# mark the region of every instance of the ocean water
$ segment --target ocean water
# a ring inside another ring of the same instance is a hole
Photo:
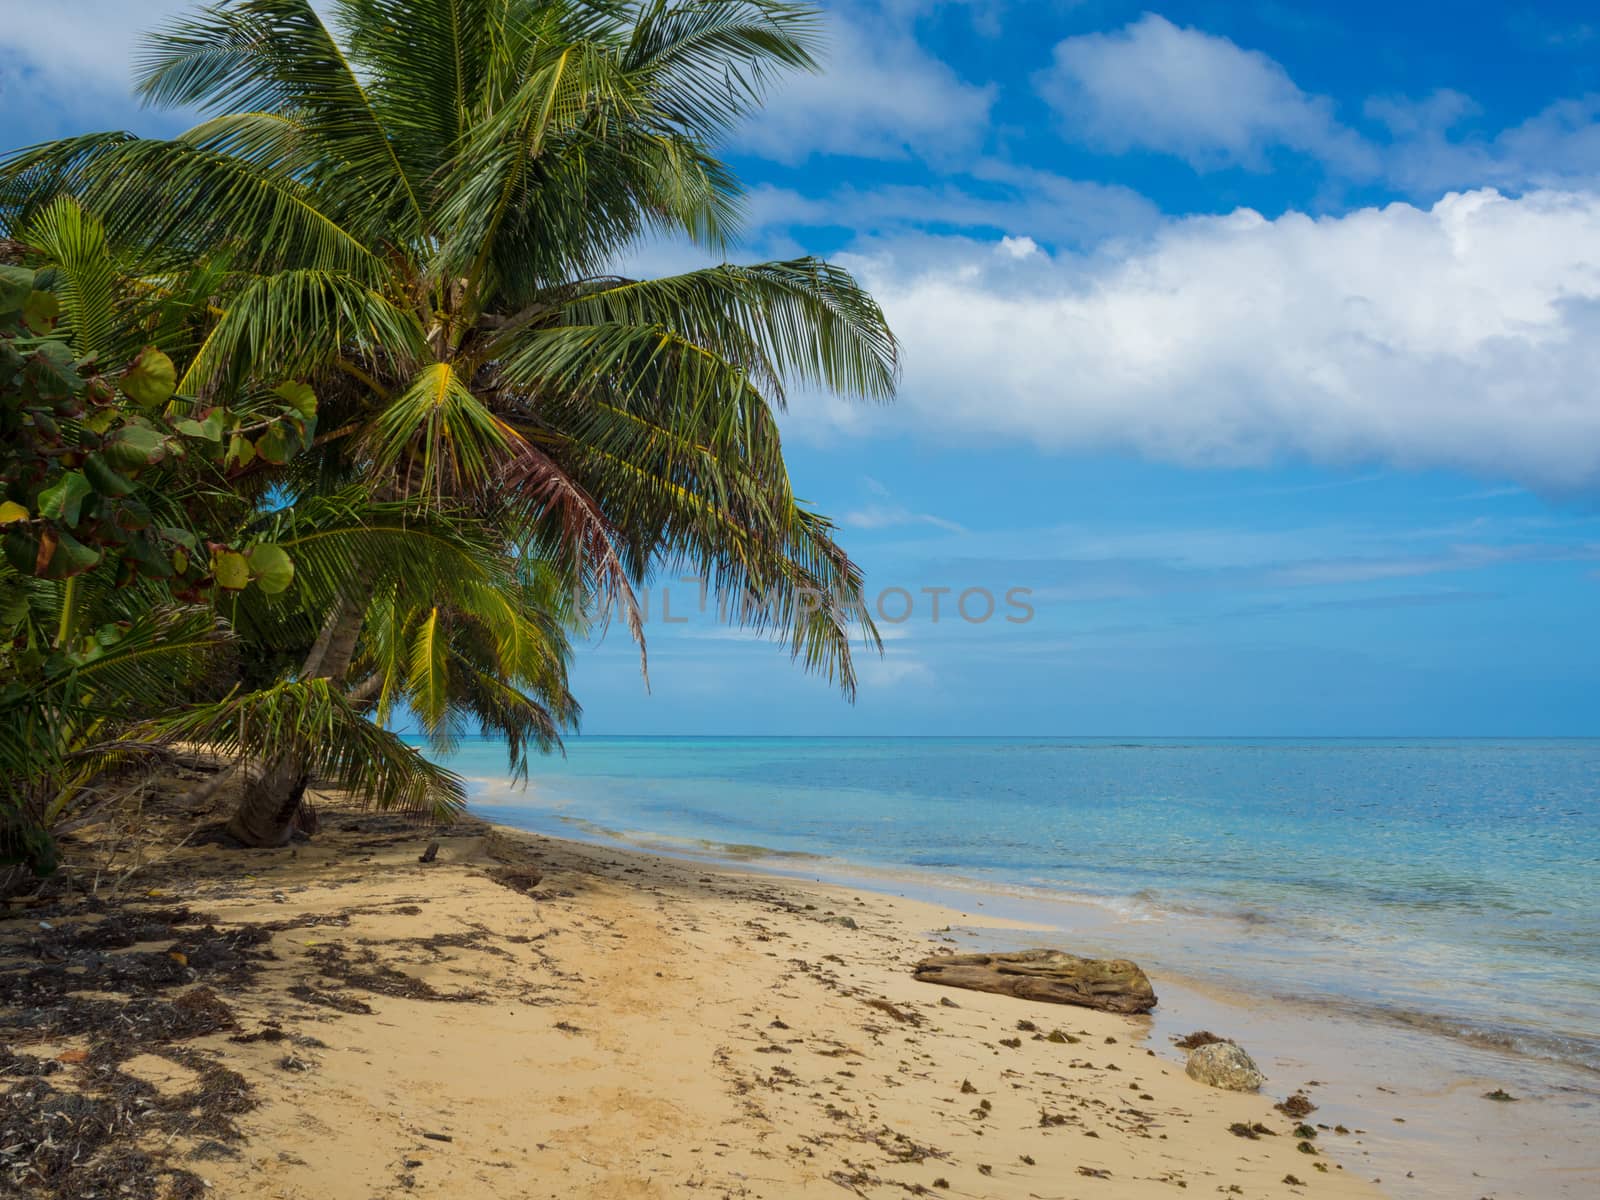
[[[1600,740],[706,739],[585,737],[569,742],[566,755],[537,762],[527,789],[511,789],[500,744],[468,739],[445,762],[470,780],[491,819],[537,831],[723,857],[758,858],[816,875],[842,863],[993,896],[1066,898],[1096,907],[1107,920],[1086,923],[1072,944],[1262,996],[1330,1006],[1584,1072],[1600,1067]]]

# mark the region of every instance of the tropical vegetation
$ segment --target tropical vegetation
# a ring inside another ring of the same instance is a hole
[[[118,413],[99,431],[69,403],[40,426],[37,382],[6,392],[49,467],[6,464],[8,595],[29,597],[6,653],[44,655],[67,692],[28,692],[53,749],[16,748],[57,797],[103,767],[108,747],[186,737],[238,755],[246,776],[231,831],[254,845],[284,840],[312,776],[353,783],[377,803],[450,804],[460,787],[383,731],[402,704],[439,745],[477,724],[505,735],[517,770],[574,724],[578,709],[565,684],[569,637],[615,616],[644,644],[636,589],[657,569],[699,572],[737,618],[786,641],[796,659],[853,692],[852,636],[877,644],[856,567],[835,541],[831,524],[794,497],[775,420],[792,388],[888,400],[897,382],[897,347],[878,307],[845,271],[811,257],[640,278],[624,265],[657,239],[687,239],[715,259],[738,233],[740,185],[714,149],[783,71],[815,69],[819,25],[814,9],[762,0],[336,0],[327,23],[308,0],[229,0],[179,19],[148,39],[136,62],[137,89],[148,103],[201,111],[203,121],[174,139],[99,132],[17,151],[0,167],[0,229],[34,270],[11,341],[29,371],[76,367],[95,402]],[[121,701],[183,693],[168,713],[110,699],[110,671],[73,658],[74,637],[177,620],[232,648],[228,672],[154,655],[136,660],[165,673],[165,693],[133,683]],[[132,503],[150,509],[152,522],[124,545],[117,514]],[[40,716],[87,705],[112,719],[80,726]],[[132,487],[97,479],[96,453]],[[147,463],[94,439],[143,447]]]

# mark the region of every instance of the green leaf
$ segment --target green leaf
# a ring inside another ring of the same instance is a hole
[[[170,559],[175,572],[180,575],[187,571],[190,561],[188,553],[180,547],[171,550]]]
[[[51,340],[40,343],[28,360],[27,377],[41,398],[56,399],[78,395],[86,389],[86,384],[78,370],[70,348],[63,342]]]
[[[47,579],[61,579],[82,573],[94,567],[101,560],[101,552],[79,543],[69,532],[50,530],[42,540],[46,548],[53,539],[54,544],[42,569],[38,568],[37,561],[35,573]],[[45,550],[41,547],[40,558],[44,558]]]
[[[69,470],[55,484],[39,493],[38,499],[40,515],[62,521],[68,525],[76,525],[79,519],[82,503],[94,490],[83,473]]]
[[[276,544],[262,543],[252,548],[248,553],[249,566],[262,592],[271,595],[282,593],[292,581],[294,572],[293,563],[288,554]]]
[[[157,430],[141,425],[126,425],[115,433],[105,446],[103,452],[106,461],[112,466],[125,470],[134,470],[157,463],[165,456],[166,448],[165,438]]]
[[[83,417],[80,423],[82,427],[90,432],[103,435],[122,416],[115,408],[100,408]]]
[[[227,453],[225,457],[225,465],[243,467],[248,465],[256,456],[256,451],[254,445],[242,435],[236,434],[230,438]]]
[[[43,437],[52,442],[59,441],[61,432],[59,425],[51,415],[42,409],[33,409],[28,413],[28,418]]]
[[[162,526],[158,531],[161,536],[170,541],[176,542],[190,551],[196,551],[198,547],[198,541],[194,535],[187,530],[173,526]]]
[[[112,515],[115,527],[127,532],[137,531],[148,527],[152,519],[148,508],[135,497],[126,499],[114,507]]]
[[[159,548],[147,540],[140,539],[132,542],[125,553],[124,563],[131,562],[136,563],[139,575],[158,579],[171,577],[174,571],[168,555],[162,553]]]
[[[137,486],[133,481],[113,470],[100,454],[91,454],[86,457],[83,467],[84,473],[96,492],[109,496],[125,496],[133,492]]]
[[[0,526],[8,525],[15,522],[27,520],[30,514],[26,507],[13,501],[0,502]]]
[[[237,552],[225,550],[215,554],[212,563],[212,571],[218,585],[227,590],[240,591],[246,588],[250,580],[250,564],[244,555]]]
[[[142,407],[153,408],[166,402],[174,393],[177,379],[175,366],[167,355],[154,347],[147,346],[140,353],[129,368],[124,372],[119,381],[124,392]]]
[[[316,414],[317,404],[315,393],[308,384],[297,382],[288,382],[275,387],[272,392],[303,417],[310,418]]]
[[[0,265],[0,314],[18,313],[23,310],[33,290],[35,273],[25,268],[8,265]]]
[[[291,456],[289,436],[282,424],[274,422],[255,442],[255,452],[266,461],[278,465],[286,464]]]
[[[24,304],[22,311],[22,318],[30,330],[41,335],[48,333],[54,326],[61,313],[61,305],[54,293],[36,290],[31,293]]]

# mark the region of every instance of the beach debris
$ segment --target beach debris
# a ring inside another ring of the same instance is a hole
[[[1202,1083],[1227,1090],[1242,1091],[1257,1091],[1265,1081],[1265,1077],[1251,1058],[1242,1048],[1231,1042],[1220,1041],[1205,1044],[1191,1051],[1186,1062],[1186,1074]]]
[[[1484,1094],[1484,1098],[1489,1100],[1501,1102],[1515,1102],[1518,1098],[1500,1088],[1494,1090]]]
[[[860,927],[853,917],[846,915],[834,915],[820,918],[819,923],[839,926],[854,931]]]
[[[453,1136],[441,1132],[425,1131],[421,1131],[421,1136],[425,1139],[446,1143],[453,1143]]]
[[[1274,1106],[1279,1111],[1292,1118],[1299,1119],[1305,1117],[1318,1108],[1303,1092],[1297,1092]]]
[[[526,894],[532,894],[542,881],[542,872],[529,867],[514,866],[494,869],[488,872],[489,878],[510,890]]]
[[[1252,1140],[1258,1140],[1261,1135],[1275,1136],[1275,1132],[1261,1123],[1248,1124],[1236,1121],[1229,1126],[1229,1132],[1236,1136]]]
[[[1147,975],[1135,964],[1126,960],[1087,959],[1055,950],[1032,950],[1012,953],[948,955],[925,958],[916,964],[913,977],[922,982],[1015,996],[1022,999],[1081,1006],[1119,1013],[1146,1013],[1158,1002]]]
[[[1206,1030],[1199,1030],[1180,1038],[1172,1038],[1174,1045],[1183,1050],[1192,1050],[1205,1045],[1232,1041]]]
[[[941,997],[939,1002],[942,1007],[953,1008],[959,1008],[960,1006],[954,1001],[948,997]]]
[[[865,998],[863,1003],[888,1015],[898,1022],[915,1026],[923,1025],[924,1019],[921,1014],[913,1010],[901,1008],[886,999],[878,998]]]
[[[424,864],[433,863],[436,859],[440,846],[438,840],[432,840],[428,845],[422,854],[418,857],[418,862]]]
[[[1305,1186],[1305,1183],[1291,1173],[1286,1175],[1282,1182],[1290,1186]]]

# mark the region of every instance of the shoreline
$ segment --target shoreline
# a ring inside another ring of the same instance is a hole
[[[1360,1164],[1404,1200],[1449,1200],[1469,1194],[1580,1200],[1600,1184],[1600,1155],[1591,1154],[1582,1130],[1600,1104],[1600,1072],[1546,1055],[1495,1043],[1479,1032],[1436,1027],[1450,1018],[1359,1004],[1348,997],[1248,993],[1232,979],[1203,977],[1126,950],[1128,911],[1120,904],[1103,898],[948,874],[939,868],[883,866],[794,851],[763,852],[767,848],[610,830],[551,808],[474,799],[475,812],[488,818],[504,807],[522,807],[574,832],[565,837],[623,853],[655,855],[826,886],[861,888],[958,911],[980,924],[950,930],[961,950],[1001,950],[1051,946],[1100,957],[1136,957],[1155,981],[1162,1001],[1153,1015],[1152,1048],[1181,1065],[1183,1056],[1167,1043],[1196,1028],[1211,1028],[1244,1043],[1273,1080],[1315,1079],[1321,1103],[1336,1123],[1370,1129]],[[1519,1096],[1517,1104],[1494,1104],[1484,1094],[1505,1089]],[[1185,916],[1203,924],[1227,920],[1222,914],[1190,913]],[[535,836],[561,838],[565,835],[505,825]],[[1173,915],[1157,913],[1136,923],[1159,922]],[[986,923],[995,917],[1009,923],[1005,931]],[[1542,1179],[1537,1189],[1527,1190],[1530,1175]]]
[[[507,827],[624,850],[668,855],[803,879],[831,881],[889,891],[904,889],[942,904],[984,906],[986,899],[1082,938],[1095,954],[1114,957],[1127,949],[1130,929],[1136,942],[1140,930],[1181,923],[1212,932],[1228,929],[1236,942],[1265,932],[1290,941],[1289,927],[1283,919],[1255,909],[1225,911],[1144,896],[1104,894],[1041,883],[1019,883],[964,873],[959,863],[907,865],[847,859],[815,852],[670,835],[644,830],[619,830],[561,812],[562,807],[485,798],[479,793],[468,806],[484,819],[495,821],[496,810],[510,809],[542,817],[540,822]],[[1268,1000],[1429,1033],[1483,1051],[1497,1052],[1572,1073],[1600,1093],[1600,1029],[1583,1045],[1572,1044],[1576,1035],[1545,1027],[1492,1022],[1483,1017],[1427,1008],[1420,997],[1413,1006],[1336,991],[1276,990],[1265,993],[1246,991],[1226,970],[1207,974],[1186,963],[1164,967],[1173,976],[1196,988],[1235,995],[1241,1002]],[[468,783],[484,789],[503,789],[503,780],[469,776]],[[1074,921],[1069,929],[1061,923],[1063,911]],[[1143,952],[1159,954],[1158,946]]]
[[[1271,1106],[1290,1086],[1248,1096],[1199,1085],[1153,1041],[1151,1020],[920,984],[910,966],[947,943],[939,929],[973,915],[881,893],[534,835],[469,819],[441,832],[328,806],[316,840],[273,852],[180,846],[147,869],[134,900],[111,910],[69,903],[10,912],[0,926],[0,961],[27,965],[43,929],[53,945],[40,979],[75,971],[55,1029],[25,1014],[9,1049],[23,1074],[12,1108],[22,1120],[71,1088],[93,1098],[111,1086],[166,1115],[143,1141],[135,1123],[115,1146],[218,1197],[343,1200],[430,1193],[462,1200],[838,1197],[948,1196],[1008,1200],[1067,1195],[1132,1200],[1188,1189],[1251,1196],[1368,1200],[1383,1195],[1336,1142],[1356,1147],[1366,1135],[1324,1128],[1300,1151],[1292,1121]],[[79,1021],[127,983],[137,969],[176,1000],[147,999],[141,1012],[205,1015],[205,1023],[146,1041],[116,1018],[98,1034]],[[981,917],[985,937],[1032,935],[1024,921]],[[205,1080],[227,1083],[228,1115],[211,1111]],[[115,949],[105,923],[120,916],[134,931]]]

